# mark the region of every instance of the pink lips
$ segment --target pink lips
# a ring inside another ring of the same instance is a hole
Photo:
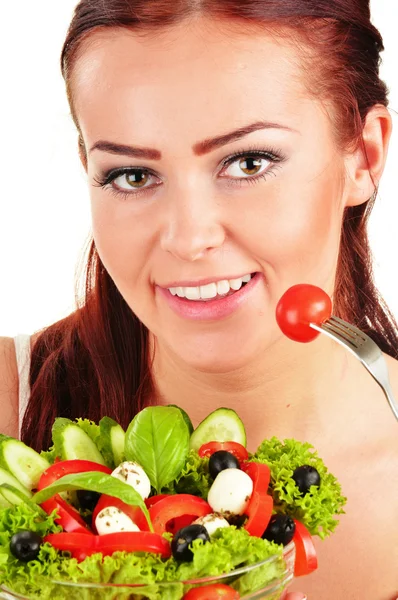
[[[200,301],[194,301],[172,295],[169,290],[157,286],[156,290],[165,300],[171,309],[178,315],[183,318],[193,320],[217,320],[225,318],[229,316],[237,310],[246,300],[248,296],[260,280],[260,274],[256,273],[249,282],[234,293],[223,298],[216,298],[212,300]]]

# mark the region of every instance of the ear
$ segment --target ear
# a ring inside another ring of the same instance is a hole
[[[374,193],[377,189],[385,166],[390,139],[392,131],[392,120],[388,109],[384,106],[380,105],[376,105],[369,112],[366,119],[363,131],[363,143],[347,158],[346,163],[347,179],[346,206],[355,206],[367,201]]]
[[[78,150],[80,159],[84,169],[87,173],[87,154],[83,138],[81,134],[79,132],[78,146]]]

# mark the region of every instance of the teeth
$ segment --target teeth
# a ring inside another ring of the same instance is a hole
[[[215,283],[210,283],[210,284],[203,286],[200,287],[200,295],[201,299],[209,299],[214,298],[216,297],[218,292],[217,289],[217,284]]]
[[[230,290],[230,286],[228,281],[226,280],[222,280],[217,283],[217,292],[219,295],[223,295],[227,294]]]
[[[251,279],[251,274],[247,274],[240,278],[228,280],[223,280],[198,287],[173,287],[168,289],[173,296],[177,296],[181,298],[186,298],[193,301],[200,300],[207,300],[215,298],[218,296],[224,296],[232,290],[237,291],[242,287],[243,283],[248,283]]]

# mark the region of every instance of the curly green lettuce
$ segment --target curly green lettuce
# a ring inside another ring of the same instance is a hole
[[[305,525],[312,535],[318,535],[322,540],[332,533],[339,522],[334,516],[344,513],[343,507],[347,499],[341,494],[341,487],[337,480],[329,471],[311,444],[299,442],[293,439],[287,439],[282,442],[275,437],[268,440],[264,440],[250,460],[256,462],[265,463],[271,468],[271,485],[275,510],[286,514],[300,521]],[[311,465],[317,469],[321,480],[320,487],[312,486],[307,494],[302,495],[292,477],[294,470],[301,465]]]
[[[180,473],[173,482],[171,482],[162,488],[161,493],[167,493],[172,494],[183,493],[195,495],[207,499],[208,492],[213,482],[208,469],[209,458],[205,457],[201,458],[195,450],[190,450],[184,466]]]
[[[282,556],[283,548],[260,538],[251,537],[246,531],[232,527],[218,530],[210,543],[205,544],[200,540],[193,541],[192,548],[194,558],[191,563],[179,563],[172,557],[166,561],[154,554],[117,552],[107,558],[97,554],[89,557],[80,563],[66,553],[58,552],[48,543],[42,545],[38,558],[28,563],[19,562],[10,552],[9,543],[13,534],[22,529],[29,529],[43,535],[59,531],[52,517],[41,518],[23,504],[9,509],[0,510],[0,583],[20,594],[39,600],[114,600],[132,599],[132,589],[120,587],[114,589],[74,587],[67,584],[97,584],[110,583],[119,585],[134,584],[144,585],[134,597],[151,600],[180,600],[190,586],[182,584],[182,580],[195,579],[204,576],[217,576],[248,565],[263,561],[267,562],[238,577],[233,576],[225,582],[237,589],[241,595],[261,588],[269,583],[281,580],[286,567]]]

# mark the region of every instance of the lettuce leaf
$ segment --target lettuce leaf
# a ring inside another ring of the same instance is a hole
[[[322,540],[330,534],[339,523],[335,516],[344,513],[343,507],[347,499],[341,494],[341,487],[337,480],[329,471],[311,444],[299,442],[293,439],[287,439],[282,442],[275,437],[268,440],[264,440],[250,460],[267,464],[271,471],[271,485],[275,511],[287,514],[303,523],[312,535],[318,535]],[[309,492],[303,496],[300,492],[292,476],[295,469],[303,465],[310,465],[316,468],[321,478],[320,487],[312,486]]]
[[[126,600],[132,598],[132,589],[123,588],[123,584],[143,584],[146,588],[138,590],[136,598],[152,600],[180,600],[191,586],[182,584],[181,580],[195,579],[204,576],[217,576],[237,568],[263,561],[274,555],[275,559],[238,577],[233,575],[227,582],[242,594],[256,590],[271,582],[280,578],[285,568],[282,556],[283,548],[265,540],[249,536],[245,530],[239,530],[234,527],[221,529],[215,534],[210,543],[203,544],[199,539],[192,544],[194,558],[192,563],[179,563],[172,557],[166,561],[154,554],[117,552],[108,558],[98,554],[89,557],[80,563],[66,553],[58,552],[49,544],[43,544],[37,559],[28,563],[21,563],[9,551],[9,542],[13,534],[22,529],[29,529],[43,535],[61,530],[55,525],[53,515],[42,519],[32,511],[22,505],[0,511],[0,585],[4,585],[18,593],[39,600]],[[118,589],[73,588],[66,583],[87,584],[111,583],[119,585]]]
[[[195,450],[190,450],[184,466],[179,474],[174,481],[162,488],[161,493],[168,493],[172,494],[181,493],[187,493],[207,499],[208,492],[213,482],[208,470],[208,458],[201,458]]]

